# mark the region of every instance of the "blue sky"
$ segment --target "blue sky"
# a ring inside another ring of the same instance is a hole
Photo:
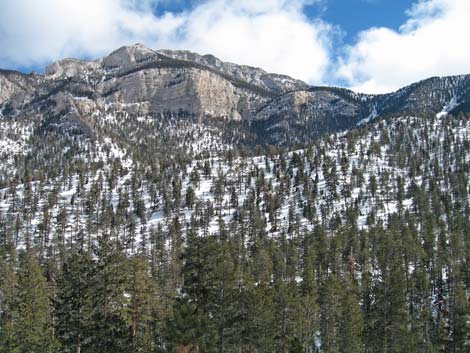
[[[389,26],[393,28],[398,28],[406,19],[405,11],[410,8],[414,1],[412,0],[330,0],[312,4],[305,6],[305,11],[311,18],[315,18],[320,15],[330,22],[339,24],[346,30],[352,33],[356,33],[367,28],[375,26]],[[192,8],[202,1],[185,1],[178,0],[169,2],[157,4],[155,7],[155,13],[160,14],[168,11],[173,12],[181,12]]]
[[[106,55],[118,47],[139,42],[151,48],[185,49],[205,54],[213,54],[224,60],[263,68],[268,71],[286,74],[315,85],[342,85],[358,91],[375,93],[391,91],[426,77],[470,73],[470,49],[465,45],[470,28],[470,0],[98,0],[1,0],[0,6],[0,67],[28,72],[34,70],[42,72],[44,67],[56,60],[67,57],[94,59]]]
[[[319,15],[328,22],[339,25],[345,33],[345,41],[351,44],[356,36],[361,31],[366,30],[372,27],[386,27],[398,30],[398,29],[406,20],[405,11],[410,8],[413,3],[411,0],[331,0],[323,5],[314,5],[307,7],[307,13],[310,17],[314,18]],[[319,11],[319,7],[324,9]]]
[[[406,20],[406,10],[412,6],[414,0],[330,0],[318,2],[305,6],[304,13],[312,20],[319,18],[336,25],[343,31],[343,39],[345,43],[352,44],[357,34],[361,31],[366,30],[372,27],[389,27],[397,30]],[[161,15],[167,12],[180,13],[186,10],[190,10],[202,1],[190,1],[176,0],[157,4],[153,10],[157,15]]]

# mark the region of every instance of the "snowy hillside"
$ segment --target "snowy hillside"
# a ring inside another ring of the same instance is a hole
[[[386,224],[391,214],[417,213],[424,199],[451,197],[454,203],[454,189],[464,187],[465,196],[468,191],[467,173],[470,161],[470,121],[466,118],[457,119],[447,116],[434,118],[404,117],[386,120],[343,134],[329,136],[313,144],[309,148],[280,154],[276,151],[256,157],[243,157],[217,141],[209,131],[200,130],[198,139],[192,139],[192,147],[197,153],[200,146],[210,143],[227,152],[222,156],[163,164],[146,165],[122,143],[111,135],[96,142],[76,138],[56,145],[45,145],[44,158],[64,165],[59,171],[52,166],[50,172],[16,169],[17,177],[12,179],[12,163],[16,154],[41,157],[39,150],[29,151],[19,146],[27,137],[27,130],[16,130],[22,137],[13,143],[4,142],[2,168],[1,213],[6,227],[14,227],[15,221],[22,226],[15,228],[15,243],[22,246],[28,241],[41,242],[45,249],[57,245],[57,237],[64,237],[66,242],[75,242],[84,233],[93,241],[104,232],[110,232],[111,219],[118,223],[113,230],[116,237],[129,237],[134,248],[155,229],[166,230],[176,221],[180,223],[183,234],[189,224],[201,234],[220,234],[220,226],[232,228],[243,227],[243,217],[258,216],[268,237],[279,237],[282,233],[293,237],[301,231],[311,231],[317,223],[333,229],[347,222],[363,229],[380,222]],[[109,127],[117,121],[127,124],[126,116],[108,117],[101,122]],[[127,140],[139,145],[139,135],[132,134],[138,127],[129,129]],[[179,143],[184,143],[182,138],[186,133],[180,127],[179,136],[172,139]],[[143,127],[156,121],[143,118],[139,122]],[[464,210],[468,202],[464,196],[461,206]]]
[[[291,78],[185,51],[155,51],[139,45],[120,48],[104,58],[91,61],[65,59],[51,65],[43,76],[0,70],[0,353],[22,352],[171,353],[380,353],[468,352],[470,304],[470,75],[430,78],[386,95],[363,95],[338,87],[312,87]]]

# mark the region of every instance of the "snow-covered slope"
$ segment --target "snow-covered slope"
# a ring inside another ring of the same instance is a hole
[[[334,134],[324,138],[305,149],[281,153],[274,151],[265,155],[251,157],[241,156],[219,141],[219,148],[228,151],[225,155],[189,160],[170,159],[149,161],[134,151],[116,135],[98,136],[96,140],[81,136],[77,138],[73,136],[54,145],[48,137],[42,148],[22,149],[18,161],[31,166],[31,157],[43,165],[36,170],[17,168],[15,177],[9,171],[11,165],[8,158],[1,161],[3,170],[0,211],[4,220],[20,218],[22,226],[15,232],[18,245],[41,238],[45,231],[49,236],[44,246],[54,246],[55,237],[62,233],[68,243],[81,240],[84,235],[90,235],[90,241],[113,227],[116,237],[129,237],[129,252],[156,231],[168,231],[177,224],[183,235],[189,222],[202,234],[219,234],[226,229],[244,228],[244,219],[256,217],[268,237],[293,236],[304,230],[311,231],[319,223],[328,228],[345,224],[363,229],[378,222],[387,223],[390,216],[396,213],[413,213],[431,199],[430,207],[439,207],[442,198],[450,197],[450,202],[460,202],[462,209],[469,205],[468,192],[468,172],[470,164],[470,119],[441,116],[435,118],[405,117],[385,120],[345,134]],[[218,143],[202,126],[200,143]],[[117,117],[108,116],[103,124],[112,124]],[[142,118],[141,124],[154,124]],[[35,201],[31,202],[31,195],[37,195]],[[457,197],[455,191],[464,188]],[[22,130],[25,137],[30,132]]]

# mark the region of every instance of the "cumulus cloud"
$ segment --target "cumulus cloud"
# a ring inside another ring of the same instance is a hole
[[[82,0],[78,1],[70,0],[6,0],[0,2],[0,63],[9,66],[29,66],[40,65],[53,60],[64,57],[92,57],[106,53],[120,45],[140,40],[147,40],[156,35],[172,40],[171,36],[177,27],[181,26],[182,20],[171,14],[167,14],[158,18],[153,15],[149,8],[153,3],[147,0],[142,2],[129,0]]]
[[[225,60],[262,67],[269,71],[283,73],[315,83],[322,83],[330,61],[329,52],[333,28],[322,21],[310,21],[303,13],[303,7],[316,0],[208,0],[184,12],[176,14],[168,13],[158,16],[152,12],[161,0],[78,0],[2,0],[0,6],[0,64],[4,67],[22,67],[40,66],[63,57],[99,57],[122,45],[141,42],[152,48],[168,48],[193,50],[203,54],[211,53]]]
[[[226,60],[262,67],[269,71],[283,73],[315,83],[323,82],[325,73],[330,61],[329,52],[331,35],[334,31],[332,27],[320,21],[310,22],[302,12],[302,5],[306,2],[298,1],[266,0],[257,2],[246,0],[236,1],[212,1],[195,9],[187,18],[184,29],[184,39],[178,44],[182,48],[190,48],[200,52],[210,52]]]
[[[422,0],[414,4],[408,12],[409,19],[397,31],[387,28],[372,28],[359,34],[358,42],[351,46],[346,48],[344,57],[339,60],[337,75],[338,79],[345,80],[354,90],[375,93],[393,91],[404,85],[432,76],[461,74],[470,72],[470,50],[466,44],[466,34],[470,33],[470,0]]]
[[[391,91],[410,83],[434,75],[450,75],[470,72],[470,55],[465,36],[470,30],[470,0],[419,0],[407,11],[408,19],[398,30],[387,28],[371,28],[359,34],[356,42],[352,45],[341,48],[341,28],[318,19],[313,20],[305,15],[304,6],[314,4],[328,6],[328,0],[219,0],[189,1],[192,5],[181,13],[161,12],[161,5],[175,0],[2,0],[0,4],[0,68],[42,67],[55,60],[67,57],[96,58],[107,54],[120,46],[140,42],[152,48],[185,49],[205,54],[214,54],[223,60],[264,68],[268,71],[286,74],[313,84],[334,84],[340,82],[358,91],[375,93]]]

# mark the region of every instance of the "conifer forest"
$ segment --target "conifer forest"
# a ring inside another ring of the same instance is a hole
[[[3,141],[13,141],[0,157],[0,353],[145,353],[162,352],[272,353],[470,353],[470,116],[465,114],[387,117],[340,133],[332,133],[291,148],[252,144],[241,123],[210,124],[171,114],[140,117],[121,115],[114,119],[90,118],[93,133],[61,125],[53,115],[42,120],[11,118],[1,121]]]

